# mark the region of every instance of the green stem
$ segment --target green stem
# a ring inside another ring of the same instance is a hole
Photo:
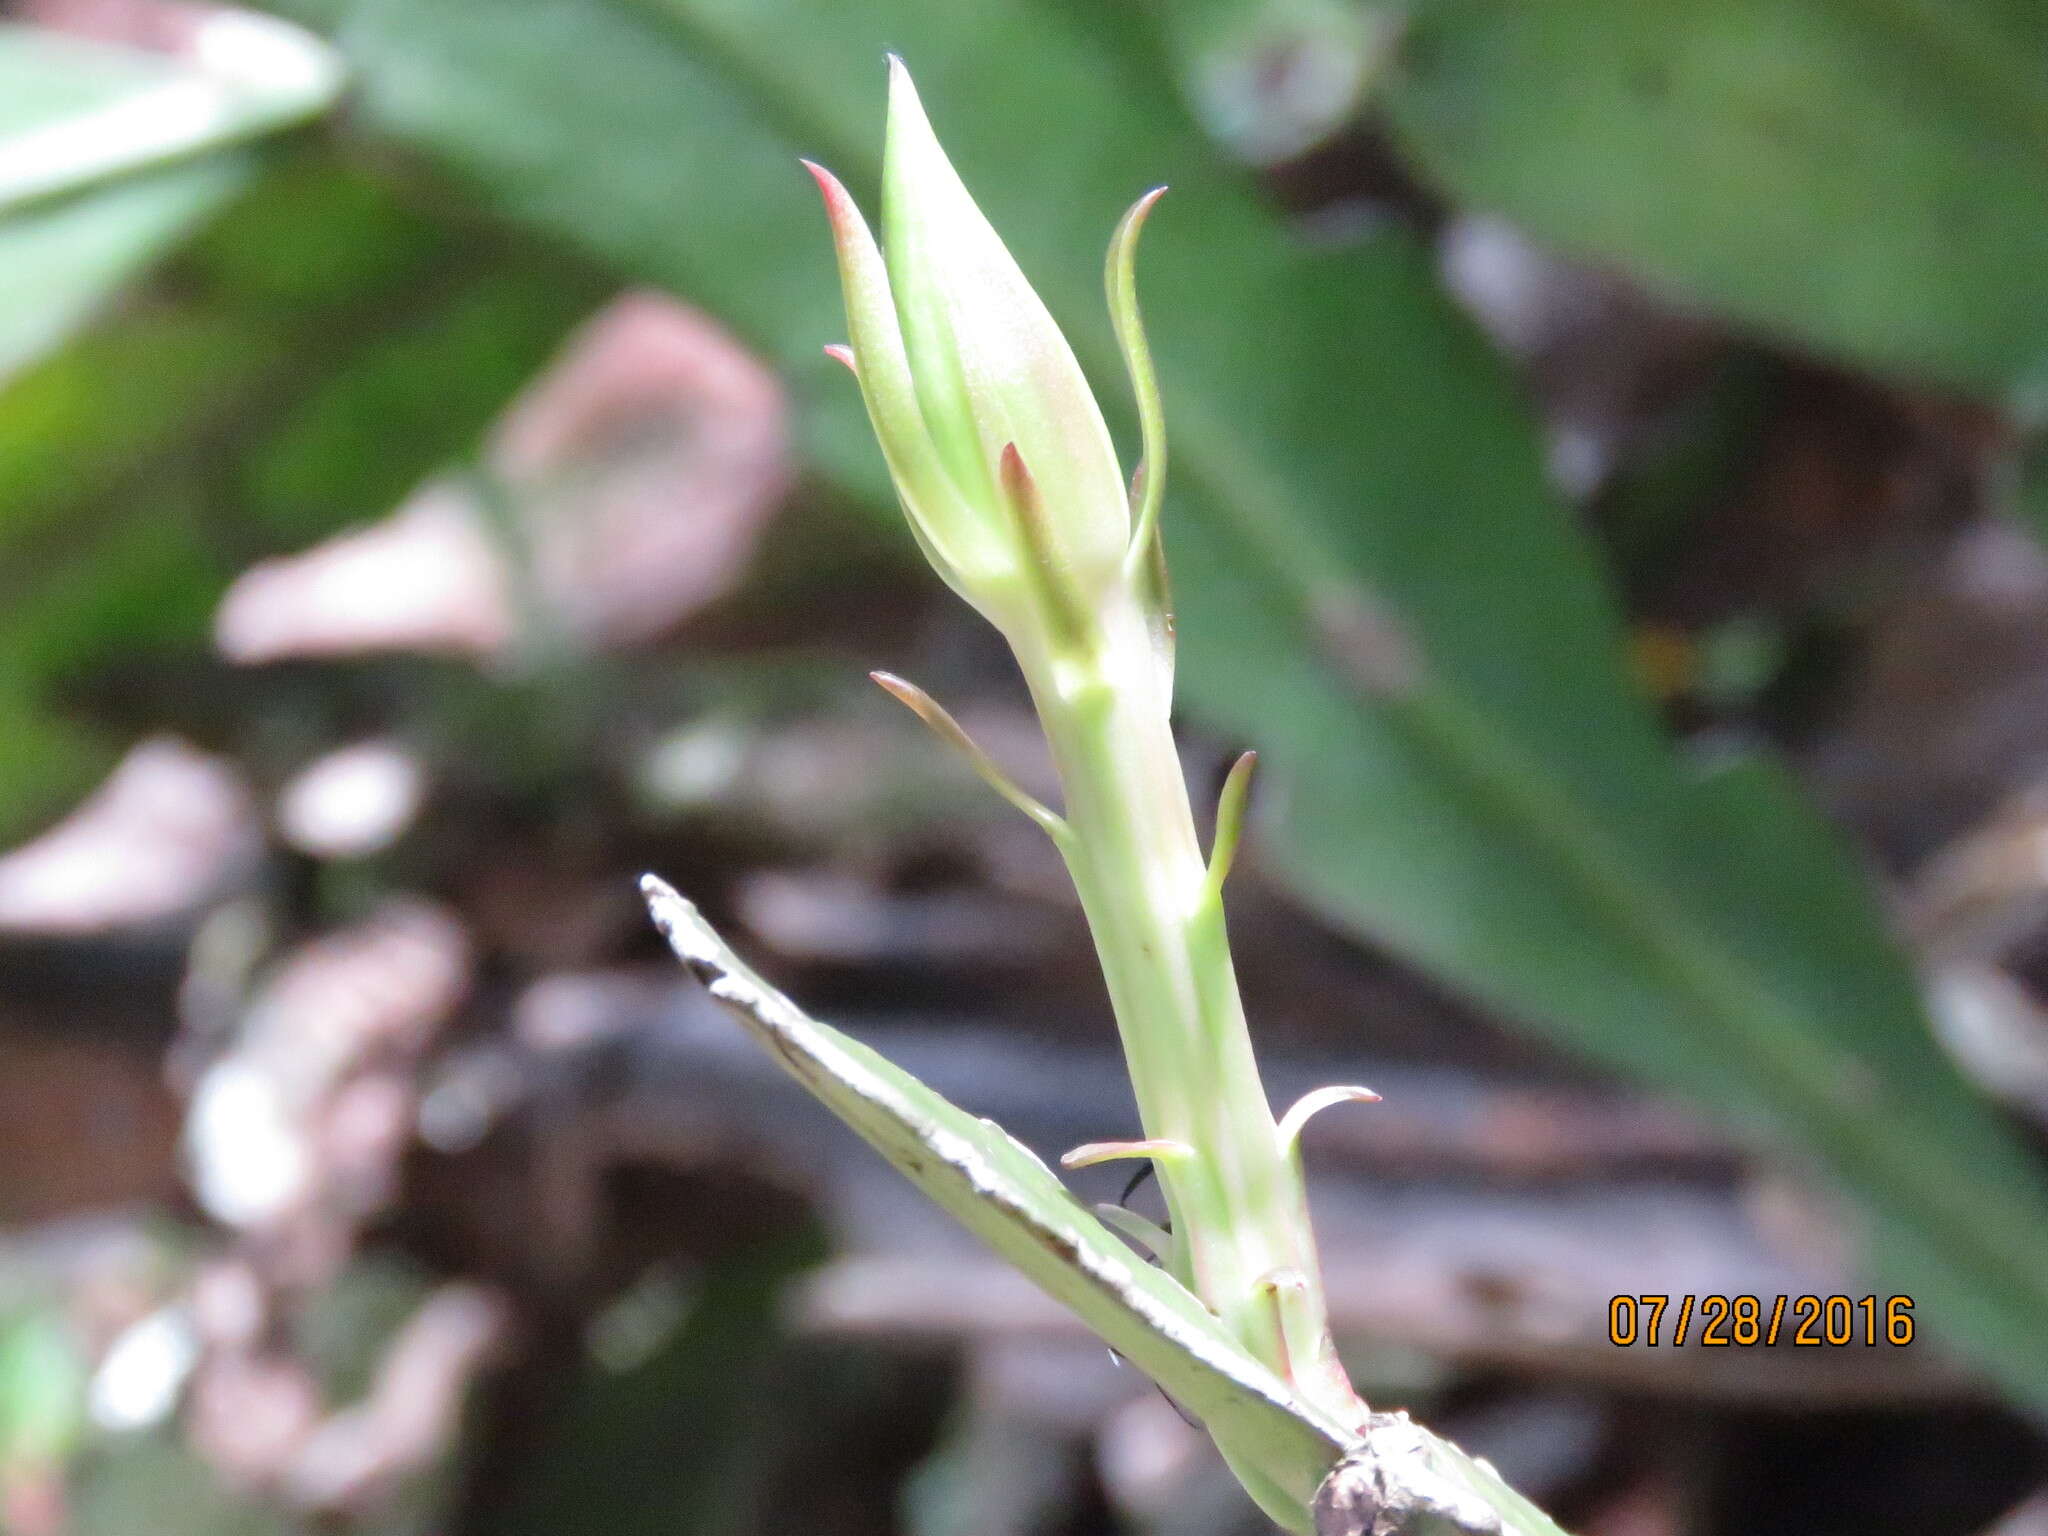
[[[1227,941],[1220,891],[1208,880],[1170,723],[1170,687],[1137,604],[1116,602],[1079,652],[1022,661],[1064,788],[1068,830],[1063,847],[1097,945],[1147,1137],[1184,1144],[1188,1155],[1159,1158],[1159,1175],[1174,1226],[1179,1275],[1249,1350],[1346,1423],[1363,1416],[1329,1339],[1326,1305],[1298,1156],[1281,1144],[1254,1058]]]

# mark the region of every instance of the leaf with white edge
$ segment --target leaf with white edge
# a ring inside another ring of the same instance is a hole
[[[797,1079],[934,1200],[1077,1315],[1205,1424],[1233,1463],[1273,1518],[1297,1532],[1310,1529],[1308,1506],[1317,1486],[1356,1435],[1297,1399],[1285,1382],[1241,1349],[1193,1294],[1146,1262],[1088,1211],[1032,1152],[992,1122],[969,1115],[861,1043],[810,1018],[760,978],[724,944],[691,903],[654,876],[641,883],[657,928],[708,989]]]
[[[807,1088],[941,1206],[1063,1304],[1203,1422],[1245,1486],[1274,1520],[1297,1533],[1315,1529],[1311,1507],[1334,1468],[1380,1492],[1389,1505],[1427,1515],[1450,1509],[1470,1523],[1456,1529],[1495,1536],[1560,1536],[1559,1530],[1480,1462],[1398,1415],[1376,1415],[1365,1438],[1298,1399],[1283,1381],[1231,1339],[1201,1302],[1163,1271],[1146,1263],[1076,1199],[1036,1155],[992,1122],[972,1116],[856,1040],[810,1018],[741,962],[687,900],[651,874],[641,882],[653,919],[676,953],[723,1006]],[[1363,1531],[1420,1533],[1423,1525],[1375,1525],[1368,1519]]]

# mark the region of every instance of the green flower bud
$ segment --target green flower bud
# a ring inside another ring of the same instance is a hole
[[[1067,341],[964,186],[933,133],[906,68],[892,57],[883,185],[881,249],[846,190],[823,168],[810,166],[824,193],[839,260],[852,346],[827,349],[855,371],[880,445],[920,545],[943,577],[1013,639],[1034,649],[1089,624],[1112,589],[1130,583],[1145,564],[1131,557],[1134,518],[1105,420]]]
[[[899,678],[876,676],[1000,792],[1048,832],[1066,860],[1093,933],[1132,1077],[1142,1136],[1089,1143],[1068,1156],[1069,1165],[1137,1155],[1154,1160],[1172,1227],[1136,1233],[1245,1347],[1341,1424],[1367,1420],[1333,1348],[1295,1139],[1302,1122],[1325,1104],[1372,1097],[1353,1087],[1312,1093],[1277,1124],[1259,1078],[1227,943],[1222,892],[1243,814],[1251,756],[1234,769],[1218,809],[1213,856],[1203,857],[1171,727],[1173,629],[1158,534],[1166,448],[1157,386],[1135,298],[1135,243],[1157,191],[1130,208],[1110,240],[1104,275],[1110,314],[1134,393],[1144,455],[1128,496],[1104,420],[1068,344],[955,173],[927,123],[906,70],[893,59],[881,206],[885,256],[843,187],[817,167],[838,251],[852,346],[827,349],[853,368],[911,525],[940,575],[1006,633],[1038,710],[1063,793],[1058,812],[1014,786],[936,702]],[[1260,1490],[1255,1451],[1221,1440],[1225,1456]]]

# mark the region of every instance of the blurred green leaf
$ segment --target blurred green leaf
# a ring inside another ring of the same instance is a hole
[[[348,523],[383,514],[428,474],[471,452],[484,427],[606,290],[576,264],[481,231],[454,228],[405,204],[391,185],[313,151],[290,159],[234,200],[178,254],[163,283],[0,388],[0,806],[0,837],[82,790],[119,743],[59,714],[56,701],[107,660],[197,653],[219,594],[249,559],[299,547]]]
[[[104,1442],[84,1457],[71,1489],[66,1529],[73,1536],[132,1536],[140,1530],[157,1536],[309,1536],[305,1526],[276,1509],[226,1486],[214,1467],[169,1434],[152,1432]]]
[[[1801,343],[1888,371],[2038,404],[2048,391],[2048,9],[2020,0],[1903,0],[1899,3],[1829,4],[1808,0],[1710,0],[1680,7],[1623,0],[1428,0],[1412,10],[1384,98],[1400,135],[1434,177],[1460,200],[1505,214],[1541,241],[1626,268],[1654,286]]]
[[[339,83],[333,55],[312,37],[287,24],[246,14],[224,13],[202,20],[194,62],[174,61],[24,26],[0,24],[0,268],[8,278],[0,305],[0,379],[50,348],[88,316],[100,300],[183,237],[248,180],[254,161],[228,147],[309,117],[329,104]]]
[[[49,1473],[60,1471],[84,1431],[88,1365],[81,1344],[58,1304],[24,1307],[0,1320],[0,1475],[28,1469]]]
[[[73,194],[96,183],[252,138],[311,116],[330,104],[341,82],[335,56],[312,36],[288,24],[243,12],[197,18],[187,55],[177,58],[126,50],[34,27],[0,24],[0,213],[9,213],[45,197]]]
[[[266,18],[227,13],[201,21],[205,63],[168,59],[23,26],[0,25],[0,314],[0,446],[0,479],[0,555],[47,523],[9,493],[54,466],[47,457],[67,421],[100,464],[117,458],[121,441],[190,414],[194,334],[185,327],[166,350],[122,349],[93,382],[75,372],[27,385],[21,376],[90,320],[106,298],[181,243],[250,185],[260,162],[243,141],[300,120],[325,107],[338,83],[333,55],[313,37]],[[105,757],[89,734],[47,713],[42,702],[44,662],[83,613],[106,615],[123,607],[122,558],[97,549],[92,581],[24,589],[31,578],[11,559],[0,692],[0,834],[80,786]],[[128,569],[149,576],[144,605],[159,624],[191,619],[191,609],[176,600],[196,556],[174,495],[152,527],[127,534]],[[74,503],[80,486],[59,472],[51,504]],[[223,338],[208,360],[226,367],[235,345]],[[50,628],[53,607],[68,621]]]
[[[290,1320],[293,1357],[303,1363],[319,1386],[322,1401],[338,1407],[357,1403],[371,1392],[390,1347],[432,1293],[432,1278],[398,1256],[371,1251],[362,1254],[325,1285],[309,1294]]]
[[[786,1419],[773,1392],[773,1368],[782,1340],[783,1284],[822,1257],[820,1235],[808,1231],[766,1242],[708,1265],[679,1300],[682,1315],[643,1357],[615,1368],[593,1359],[568,1387],[541,1451],[516,1469],[507,1486],[489,1494],[488,1528],[502,1536],[555,1536],[586,1530],[613,1536],[726,1536],[752,1529],[764,1458]]]
[[[880,148],[881,46],[905,50],[956,162],[1100,381],[1119,376],[1097,289],[1101,248],[1117,212],[1150,183],[1170,182],[1139,273],[1175,446],[1166,528],[1181,606],[1182,677],[1191,706],[1264,749],[1280,785],[1269,841],[1287,873],[1335,915],[1597,1058],[1688,1092],[1817,1160],[1860,1204],[1873,1263],[1921,1300],[1928,1323],[2021,1395],[2048,1404],[2048,1208],[2036,1168],[1955,1073],[1928,1033],[1913,980],[1845,852],[1775,773],[1754,764],[1707,775],[1674,757],[1623,672],[1618,621],[1585,542],[1545,489],[1534,438],[1499,367],[1434,287],[1428,254],[1392,230],[1341,250],[1298,241],[1186,122],[1127,13],[1038,0],[899,0],[876,13],[788,0],[294,0],[339,22],[363,86],[360,129],[402,139],[461,172],[499,208],[711,308],[782,364],[801,403],[807,444],[825,470],[883,499],[883,479],[852,389],[815,354],[843,332],[821,219],[791,159],[808,152],[871,191]]]
[[[104,297],[168,250],[244,185],[253,165],[247,155],[237,151],[137,179],[72,199],[49,201],[0,218],[0,271],[7,275],[7,295],[0,303],[0,380],[50,350],[90,316]]]

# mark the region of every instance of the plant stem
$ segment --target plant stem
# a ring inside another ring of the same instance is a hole
[[[1170,683],[1135,600],[1112,599],[1081,645],[1038,659],[1019,651],[1064,789],[1068,836],[1062,844],[1095,940],[1120,1032],[1146,1137],[1183,1144],[1189,1152],[1155,1159],[1173,1225],[1176,1275],[1210,1307],[1245,1347],[1344,1423],[1359,1422],[1364,1413],[1335,1354],[1298,1156],[1281,1143],[1254,1057],[1227,940],[1221,896],[1203,859],[1170,722]]]

